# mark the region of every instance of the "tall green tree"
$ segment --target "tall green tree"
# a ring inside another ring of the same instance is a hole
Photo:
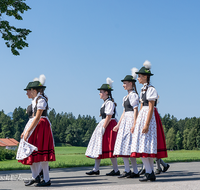
[[[55,120],[56,116],[56,114],[55,109],[53,109],[49,112],[48,117],[51,123]]]
[[[192,150],[196,148],[196,132],[195,128],[192,128],[188,134],[187,143],[187,148],[190,150]]]
[[[12,123],[14,130],[14,137],[18,142],[20,139],[21,133],[22,133],[25,127],[28,120],[28,115],[26,113],[26,109],[24,109],[20,107],[16,108],[15,109],[13,112]]]
[[[188,149],[187,143],[188,135],[190,131],[187,127],[183,132],[183,147],[185,150],[189,150]]]
[[[26,6],[25,0],[0,0],[0,33],[2,34],[2,38],[6,41],[5,43],[8,48],[11,48],[13,55],[19,55],[19,54],[18,50],[22,50],[24,47],[28,47],[28,43],[26,41],[28,35],[31,31],[28,29],[21,28],[17,28],[13,26],[12,27],[8,21],[3,19],[4,18],[3,15],[12,16],[16,19],[19,20],[23,20],[22,16],[19,14],[22,14],[30,9],[31,9],[27,4]]]
[[[163,118],[161,119],[162,123],[165,127],[165,133],[169,132],[168,131],[172,126],[172,122],[170,114],[165,114]]]
[[[0,116],[0,127],[1,129],[0,138],[8,138],[6,137],[10,138],[13,138],[14,132],[14,127],[13,129],[11,118],[2,112]]]
[[[87,129],[83,137],[82,138],[83,146],[87,146],[91,137],[92,134],[94,130],[97,125],[95,117],[91,118],[89,121],[88,119],[87,125]]]
[[[176,138],[175,134],[175,130],[172,128],[170,128],[167,133],[166,138],[166,145],[168,150],[173,150],[175,146],[175,136]]]
[[[77,122],[74,122],[74,123],[68,126],[68,129],[67,127],[65,134],[66,132],[66,142],[74,146],[81,146],[82,142],[81,136],[82,134],[82,130],[80,124],[79,126]]]
[[[197,149],[200,149],[200,137],[199,134],[196,138]]]
[[[176,140],[176,149],[179,150],[181,149],[182,145],[182,139],[180,131],[177,131],[176,138],[175,142]]]

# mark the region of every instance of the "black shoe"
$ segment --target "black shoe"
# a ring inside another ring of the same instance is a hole
[[[29,186],[35,183],[40,183],[40,179],[41,180],[39,175],[34,179],[28,180],[27,184],[26,182],[25,185],[25,186]]]
[[[146,172],[143,178],[139,179],[140,182],[149,181],[147,180],[154,181],[156,180],[156,177],[153,171],[152,172],[151,174],[147,173]]]
[[[120,171],[118,170],[116,173],[113,169],[110,173],[106,173],[107,176],[119,176],[120,175]]]
[[[162,171],[162,169],[158,170],[160,169],[156,169],[155,174],[157,175],[161,173]]]
[[[146,173],[146,170],[145,169],[141,169],[139,172],[139,175],[142,175]]]
[[[169,169],[170,165],[168,163],[167,166],[163,168],[162,172],[165,172]]]
[[[35,185],[35,187],[48,186],[52,185],[51,184],[51,181],[50,180],[47,182],[46,183],[43,179],[43,181]]]
[[[128,172],[124,171],[121,176],[117,177],[119,178],[123,178],[127,177],[131,175],[131,170]]]
[[[150,181],[155,181],[156,179],[156,177],[154,171],[152,171],[152,173],[150,175]]]
[[[98,171],[91,170],[93,171],[87,172],[85,173],[88,175],[99,175],[100,173],[99,169]]]
[[[139,178],[140,176],[138,171],[137,175],[136,173],[132,172],[130,176],[127,176],[127,178]]]

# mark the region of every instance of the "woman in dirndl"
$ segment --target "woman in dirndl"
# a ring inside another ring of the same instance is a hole
[[[32,104],[31,104],[27,107],[26,112],[27,114],[29,119],[27,125],[25,126],[28,126],[30,121],[31,122],[32,122],[32,118],[33,114],[32,109]],[[30,88],[32,83],[34,82],[29,82],[25,89],[24,89],[26,92],[26,94],[28,98],[33,100],[34,99],[31,93],[31,88]],[[26,127],[25,128],[22,134],[21,133],[21,138],[23,137]],[[24,180],[24,183],[28,183],[30,181],[28,180]],[[19,152],[18,150],[17,158],[18,160]],[[24,144],[20,142],[20,148],[22,144]],[[22,139],[21,141],[23,141]]]
[[[118,131],[117,138],[115,144],[114,151],[114,155],[118,157],[122,157],[124,162],[125,167],[125,171],[123,173],[119,178],[125,178],[123,177],[131,178],[135,178],[139,177],[136,160],[136,158],[132,157],[130,157],[131,154],[131,149],[132,137],[131,128],[135,125],[138,112],[139,101],[139,97],[136,89],[136,85],[135,85],[137,74],[134,72],[139,71],[135,68],[133,68],[132,71],[132,75],[128,75],[122,80],[124,89],[128,91],[128,95],[123,98],[123,104],[124,110],[120,119],[120,120],[113,130]],[[133,167],[133,172],[131,172],[129,164],[129,156],[130,158],[132,167]]]
[[[136,157],[141,157],[143,163],[145,167],[146,172],[143,178],[139,179],[141,182],[150,180],[151,181],[155,181],[156,179],[154,172],[154,162],[153,158],[162,158],[167,157],[167,153],[164,133],[162,125],[156,106],[158,95],[156,89],[150,83],[150,76],[154,75],[150,72],[151,64],[149,61],[145,61],[142,68],[137,72],[138,76],[138,82],[144,85],[141,90],[140,99],[141,105],[139,113],[137,118],[135,127],[133,127],[132,132],[133,132],[132,139],[131,152],[131,156]]]
[[[103,84],[98,90],[100,90],[100,94],[99,92],[100,97],[104,102],[101,107],[100,112],[102,119],[96,127],[92,135],[90,140],[85,154],[87,157],[95,159],[95,164],[94,168],[90,172],[86,172],[87,175],[99,175],[100,173],[99,168],[101,160],[101,159],[110,158],[112,162],[113,166],[113,170],[105,175],[111,176],[115,176],[120,175],[120,171],[118,170],[117,159],[117,158],[113,156],[114,147],[117,134],[117,133],[113,131],[114,126],[116,126],[117,122],[115,118],[116,109],[116,105],[112,97],[111,91],[113,90],[112,85],[113,81],[109,78],[107,78],[107,84]]]
[[[17,154],[18,163],[19,162],[26,165],[30,165],[32,173],[32,179],[27,182],[24,186],[29,186],[35,183],[37,184],[34,186],[50,186],[51,182],[49,176],[49,170],[48,161],[55,161],[54,143],[52,131],[50,122],[47,116],[48,104],[48,99],[44,94],[44,90],[47,86],[44,86],[45,80],[45,75],[40,75],[39,79],[34,79],[30,87],[32,96],[33,96],[32,107],[33,117],[29,121],[26,126],[21,136],[22,138],[20,142]],[[39,175],[40,169],[40,164],[43,171],[43,180],[42,182]]]

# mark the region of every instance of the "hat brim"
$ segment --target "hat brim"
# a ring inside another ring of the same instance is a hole
[[[155,74],[149,73],[137,72],[134,73],[139,74],[152,76]]]
[[[123,80],[125,79],[121,80],[121,82],[127,81],[132,82],[130,81],[136,82],[136,80],[135,79],[129,80]]]
[[[46,86],[36,86],[34,87],[29,87],[31,88],[35,88],[33,89],[40,88],[46,88]]]
[[[109,89],[101,88],[96,89],[98,90],[102,90],[109,91],[113,91],[113,89]]]

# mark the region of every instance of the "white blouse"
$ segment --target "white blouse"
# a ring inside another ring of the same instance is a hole
[[[36,101],[38,97],[43,97],[39,99],[37,103],[37,110],[45,110],[47,105],[47,102],[45,101],[45,97],[44,97],[39,93],[41,92],[39,92],[32,102],[32,110],[34,114],[34,109],[36,105]]]
[[[126,99],[129,98],[130,105],[134,108],[133,109],[139,106],[139,97],[137,93],[134,92],[136,91],[132,91],[132,93],[131,91],[128,97],[128,95],[123,98],[123,101],[122,106],[124,106],[124,101],[128,100]]]
[[[154,100],[158,99],[158,94],[155,88],[150,84],[146,87],[148,87],[146,94],[146,99],[149,101],[156,101]],[[141,91],[140,96],[141,97],[143,96],[141,95],[145,93],[145,91]],[[141,88],[143,89],[147,88],[144,86],[147,84],[143,84],[145,85]]]
[[[47,103],[44,98],[40,98],[38,101],[37,106],[37,110],[45,110],[47,105]]]
[[[106,100],[104,103],[103,103],[101,107],[103,107],[105,104],[105,111],[106,115],[113,115],[114,113],[115,106],[114,102],[111,101],[111,99]]]

